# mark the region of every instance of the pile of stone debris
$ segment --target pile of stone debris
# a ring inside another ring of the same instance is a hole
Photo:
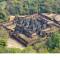
[[[33,17],[30,16],[30,19],[29,16],[21,17],[14,18],[17,19],[15,21],[16,25],[15,30],[14,32],[21,33],[29,37],[30,37],[34,34],[41,36],[45,36],[47,34],[43,31],[42,30],[52,27],[51,26],[52,23],[54,23],[50,21],[47,19],[43,19],[45,18],[41,17],[41,15],[32,15]],[[49,25],[49,23],[50,23],[50,24]]]

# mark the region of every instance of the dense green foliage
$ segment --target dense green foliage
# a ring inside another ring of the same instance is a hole
[[[43,12],[46,13],[46,12],[50,13],[54,12],[52,13],[59,13],[60,11],[60,6],[59,8],[60,4],[60,1],[58,0],[12,0],[14,1],[10,1],[10,4],[12,5],[8,5],[9,9],[9,12],[12,14],[30,14]],[[12,10],[13,10],[13,11],[12,12]]]
[[[56,32],[57,33],[53,33],[51,36],[50,38],[49,36],[48,43],[48,47],[53,49],[57,47],[58,49],[60,46],[60,34]]]
[[[19,15],[24,14],[22,15],[27,14],[40,13],[44,12],[44,13],[48,12],[49,13],[60,13],[60,1],[58,0],[0,0],[0,6],[2,6],[0,9],[2,8],[5,13],[9,12],[10,15]],[[2,10],[1,9],[1,11],[2,11]]]
[[[0,0],[0,2],[6,1],[8,0]]]
[[[58,32],[53,33],[50,37],[49,37],[47,42],[48,50],[49,52],[53,52],[54,51],[58,52],[58,51],[60,48],[60,33]]]
[[[1,47],[5,48],[7,44],[8,36],[7,32],[3,29],[0,29],[0,48],[3,48]]]
[[[0,22],[4,22],[8,20],[8,15],[7,6],[7,2],[5,0],[1,0],[0,5]]]
[[[0,22],[3,22],[8,20],[8,16],[11,15],[25,15],[28,14],[26,15],[37,13],[48,13],[46,12],[51,13],[60,13],[60,1],[58,0],[0,0]]]
[[[38,53],[48,53],[48,50],[46,45],[44,44],[46,43],[38,42],[40,43],[36,43],[33,47],[36,51]]]

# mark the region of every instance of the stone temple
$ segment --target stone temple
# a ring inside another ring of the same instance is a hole
[[[57,25],[58,26],[58,25],[53,22],[55,21],[50,21],[52,20],[48,17],[44,15],[40,14],[35,14],[31,15],[19,16],[17,16],[15,17],[12,23],[12,20],[11,23],[15,26],[12,30],[14,30],[9,32],[11,33],[9,33],[11,37],[15,38],[17,41],[25,45],[26,46],[32,45],[33,44],[39,41],[38,40],[39,37],[44,38],[45,36],[49,36],[53,31],[54,33],[55,26]],[[9,24],[11,25],[10,22]],[[59,28],[60,26],[59,24]],[[10,29],[9,27],[8,29]],[[16,25],[14,25],[14,24],[15,24]],[[5,25],[4,24],[4,26],[5,26]]]

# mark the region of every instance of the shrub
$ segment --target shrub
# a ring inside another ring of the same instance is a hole
[[[8,38],[8,35],[6,31],[4,30],[6,29],[0,29],[0,47],[4,47],[2,48],[6,47]]]
[[[21,53],[21,50],[18,48],[0,48],[0,53]]]
[[[36,43],[33,47],[36,51],[38,53],[48,53],[48,50],[45,44],[41,42],[40,43]]]
[[[33,46],[29,46],[21,51],[23,52],[21,53],[36,53],[36,51],[31,47]]]

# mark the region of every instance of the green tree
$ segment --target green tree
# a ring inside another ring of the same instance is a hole
[[[60,48],[60,33],[58,32],[53,33],[50,37],[49,37],[47,42],[48,50],[51,51],[56,48]]]
[[[6,1],[8,0],[0,0],[0,2]]]
[[[39,4],[39,0],[28,0],[28,2],[29,14],[38,13]]]
[[[45,0],[44,5],[45,3],[46,8],[48,13],[58,13],[60,9],[59,5],[60,7],[60,1],[58,0]]]
[[[3,22],[8,20],[8,12],[6,6],[7,6],[7,2],[6,1],[2,1],[1,3],[0,1],[0,22]]]

